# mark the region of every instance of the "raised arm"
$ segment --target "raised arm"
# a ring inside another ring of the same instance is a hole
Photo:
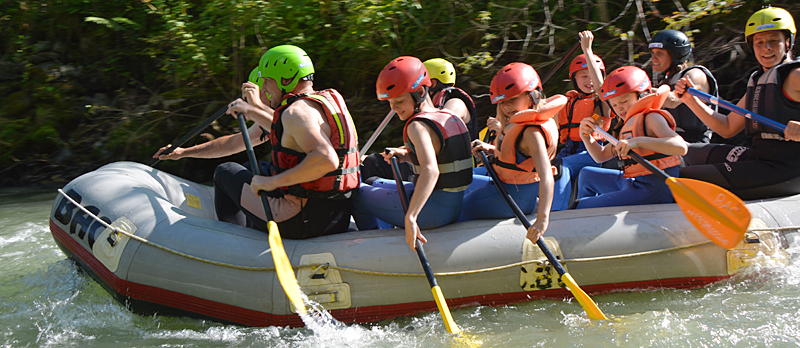
[[[588,70],[592,83],[596,97],[600,98],[600,91],[602,84],[603,86],[604,79],[599,66],[595,60],[592,48],[593,38],[593,33],[590,31],[584,31],[579,34],[581,46],[585,56]],[[602,103],[603,113],[605,115],[611,116],[611,110],[607,103]]]

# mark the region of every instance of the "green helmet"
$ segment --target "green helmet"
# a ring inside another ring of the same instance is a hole
[[[248,81],[253,83],[257,85],[259,89],[263,89],[263,80],[260,75],[259,67],[257,66],[258,67],[254,67],[249,76]]]
[[[261,57],[259,66],[262,79],[272,78],[284,93],[289,93],[293,91],[300,80],[310,80],[314,71],[313,63],[306,53],[299,47],[292,45],[280,45],[270,49]],[[291,80],[288,84],[284,85],[282,80]]]

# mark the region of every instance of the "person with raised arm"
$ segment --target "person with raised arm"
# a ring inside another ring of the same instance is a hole
[[[559,143],[562,147],[556,157],[561,160],[562,165],[570,170],[572,185],[576,184],[578,174],[583,167],[588,166],[600,167],[588,153],[579,133],[580,122],[585,118],[597,115],[601,117],[604,130],[608,130],[611,124],[612,113],[607,103],[603,103],[599,95],[599,88],[603,83],[605,76],[605,65],[601,58],[593,54],[592,45],[594,37],[592,31],[584,31],[579,33],[580,44],[584,53],[574,58],[569,67],[569,77],[575,89],[565,93],[568,100],[566,106],[559,111],[557,118],[559,129]],[[595,141],[602,141],[602,138],[596,138]]]

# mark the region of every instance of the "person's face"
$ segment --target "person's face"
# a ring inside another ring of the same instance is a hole
[[[671,64],[672,59],[670,55],[669,51],[659,48],[651,48],[651,61],[654,71],[661,73],[666,72],[669,68]]]
[[[576,84],[581,91],[585,94],[590,94],[594,92],[592,81],[589,74],[588,70],[582,70],[575,72],[574,77]]]
[[[501,109],[505,115],[510,116],[520,111],[532,108],[532,103],[529,96],[529,92],[524,92],[516,96],[503,100],[498,103]]]
[[[770,68],[780,64],[788,49],[787,43],[787,39],[782,31],[768,31],[764,32],[753,34],[753,50],[757,60],[764,68]]]
[[[415,104],[410,91],[399,96],[392,98],[388,99],[391,109],[397,114],[400,119],[404,121],[410,118],[414,114]]]
[[[618,115],[624,119],[627,115],[628,110],[638,101],[638,97],[636,92],[630,92],[624,94],[612,97],[608,100],[614,110]]]
[[[280,106],[281,99],[282,93],[274,79],[270,78],[265,78],[264,81],[263,88],[264,92],[268,95],[268,105],[274,109]],[[262,97],[262,103],[264,100]]]

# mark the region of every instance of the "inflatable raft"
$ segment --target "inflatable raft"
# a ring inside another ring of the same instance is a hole
[[[50,217],[50,230],[58,245],[122,303],[137,312],[196,316],[249,326],[303,326],[301,318],[293,310],[275,274],[266,233],[214,220],[213,189],[137,163],[117,162],[85,174],[66,185],[55,200]],[[585,292],[591,294],[653,288],[695,288],[724,279],[751,263],[765,261],[788,262],[787,248],[797,239],[800,222],[800,195],[791,197],[747,203],[753,217],[750,231],[736,249],[730,251],[713,244],[692,226],[675,204],[633,206],[552,212],[546,242]],[[407,246],[402,229],[351,232],[306,240],[283,240],[284,246],[303,292],[342,322],[370,322],[437,309],[415,252]],[[525,229],[514,219],[467,221],[427,231],[426,253],[450,308],[478,305],[499,305],[542,298],[565,298],[572,297],[536,246],[525,239]],[[600,300],[599,307],[609,314],[614,310]]]

